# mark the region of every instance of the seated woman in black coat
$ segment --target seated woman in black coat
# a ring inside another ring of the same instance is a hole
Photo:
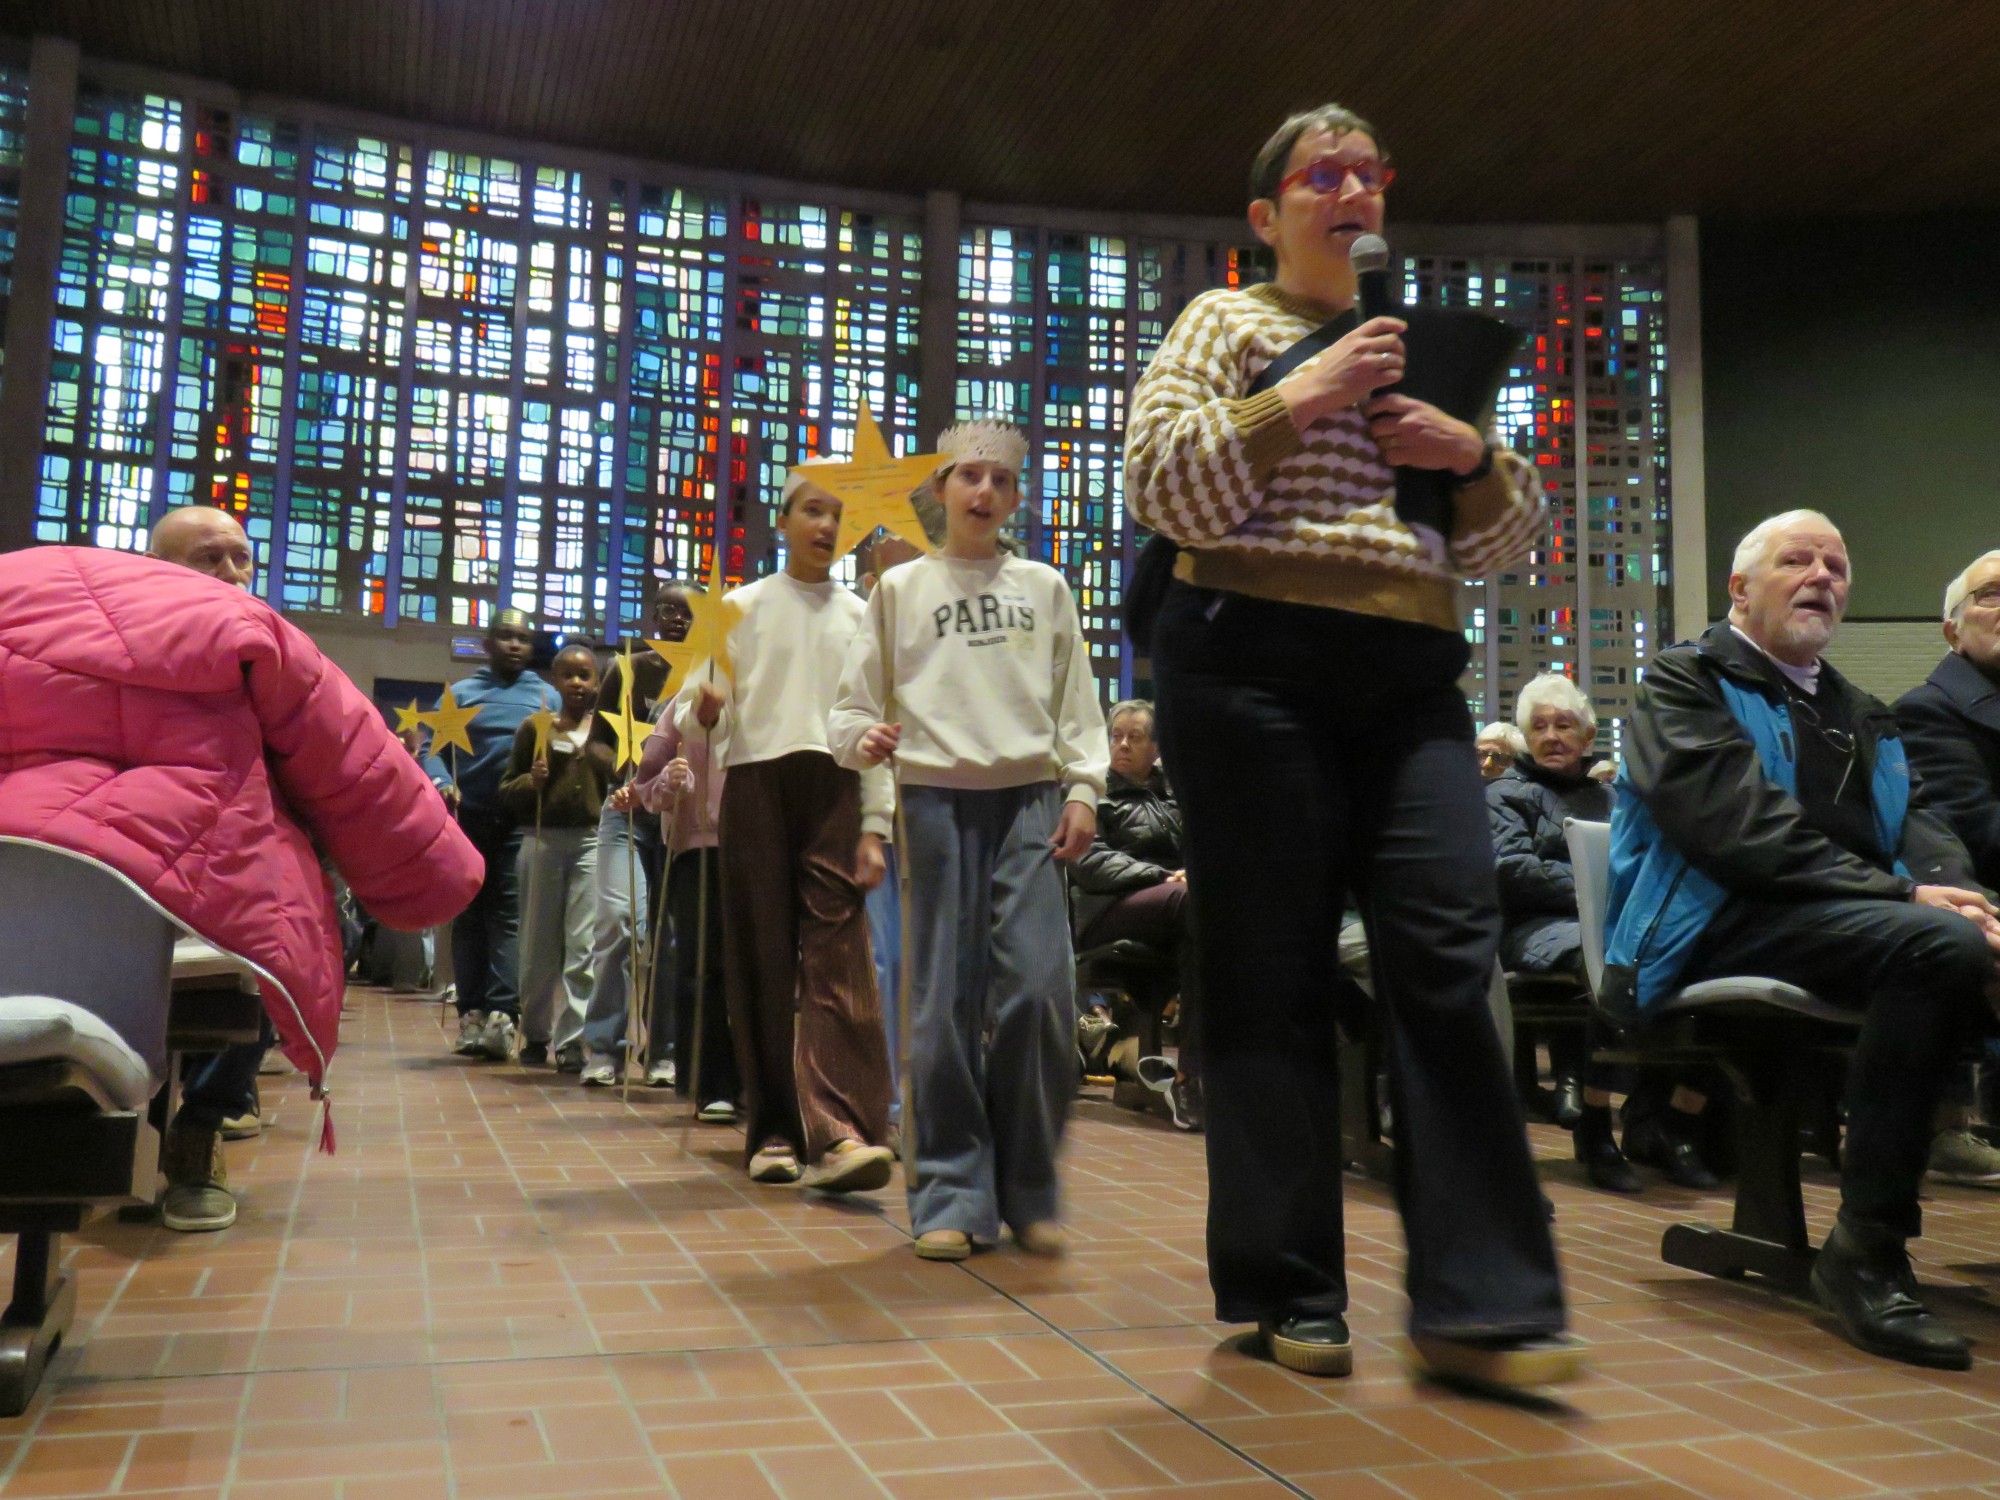
[[[1486,788],[1505,926],[1499,950],[1503,967],[1513,972],[1581,974],[1581,936],[1573,871],[1563,828],[1565,818],[1608,822],[1615,798],[1612,789],[1592,776],[1596,715],[1584,694],[1564,675],[1550,673],[1535,678],[1520,691],[1516,719],[1526,737],[1529,752]],[[1595,1185],[1616,1192],[1638,1192],[1644,1186],[1613,1138],[1610,1114],[1612,1071],[1588,1060],[1599,1040],[1593,1023],[1577,1047],[1569,1036],[1551,1044],[1560,1122],[1574,1125],[1576,1156]],[[1664,1116],[1628,1107],[1627,1149],[1684,1186],[1703,1188],[1717,1185],[1691,1142],[1692,1129],[1675,1127],[1672,1119],[1697,1114],[1705,1101],[1689,1090],[1675,1089],[1672,1109]]]
[[[1152,705],[1142,699],[1116,704],[1109,717],[1110,765],[1107,792],[1099,804],[1096,841],[1071,872],[1078,947],[1082,949],[1130,939],[1176,957],[1180,979],[1179,1058],[1167,1095],[1174,1123],[1186,1131],[1201,1129],[1199,1073],[1199,1001],[1186,877],[1182,862],[1183,825],[1180,811],[1159,766]]]

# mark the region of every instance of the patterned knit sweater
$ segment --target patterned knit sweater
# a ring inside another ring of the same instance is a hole
[[[1198,296],[1176,321],[1135,390],[1125,453],[1126,495],[1135,518],[1184,547],[1175,575],[1198,586],[1462,630],[1457,580],[1481,576],[1519,559],[1542,528],[1542,488],[1531,466],[1512,450],[1497,450],[1491,472],[1457,494],[1454,531],[1448,538],[1410,527],[1394,514],[1394,471],[1384,462],[1358,409],[1323,414],[1301,435],[1276,389],[1244,395],[1262,368],[1339,311],[1262,284]]]

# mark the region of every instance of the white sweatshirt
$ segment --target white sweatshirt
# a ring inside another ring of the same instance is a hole
[[[961,789],[999,789],[1055,780],[1064,783],[1068,799],[1095,807],[1108,773],[1108,738],[1073,597],[1062,575],[1046,565],[1009,556],[985,560],[954,559],[939,554],[900,565],[884,573],[867,606],[867,620],[849,647],[827,733],[834,755],[845,766],[860,767],[859,741],[871,725],[884,720],[903,724],[897,763],[907,783]]]
[[[748,585],[728,596],[744,612],[727,639],[734,673],[714,676],[726,699],[712,736],[724,769],[772,760],[800,751],[830,754],[826,723],[845,656],[867,610],[859,597],[834,581],[807,585],[780,571]],[[862,831],[892,836],[895,783],[886,767],[862,772]],[[673,721],[686,742],[700,741],[706,735],[695,716],[699,684],[709,677],[704,665],[696,667],[673,703]]]

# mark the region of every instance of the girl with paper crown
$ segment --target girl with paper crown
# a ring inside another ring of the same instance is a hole
[[[1048,1256],[1062,1253],[1056,1157],[1075,1080],[1073,960],[1060,865],[1088,850],[1108,767],[1106,732],[1073,596],[1055,569],[999,551],[999,533],[1019,502],[1026,440],[1011,426],[981,420],[943,434],[935,489],[946,517],[943,550],[883,573],[847,655],[828,737],[843,766],[877,768],[893,756],[901,783],[910,905],[906,944],[913,1035],[904,1132],[914,1167],[910,1198],[919,1257],[960,1260],[1008,1226],[1023,1249]]]

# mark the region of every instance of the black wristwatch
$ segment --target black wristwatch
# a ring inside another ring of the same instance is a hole
[[[1454,475],[1454,482],[1461,487],[1467,486],[1485,478],[1492,472],[1496,450],[1494,442],[1484,442],[1481,460],[1474,469],[1462,475]]]

